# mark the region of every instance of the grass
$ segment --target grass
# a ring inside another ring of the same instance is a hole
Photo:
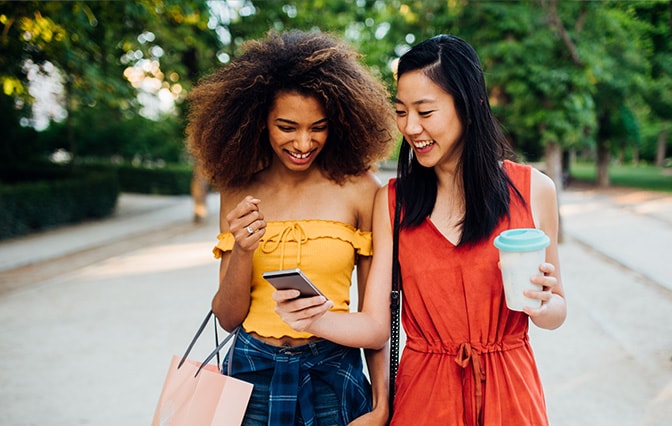
[[[672,169],[645,165],[613,165],[609,167],[610,182],[612,186],[620,186],[636,188],[655,191],[672,192]],[[575,180],[596,183],[596,165],[593,163],[573,163],[570,168],[570,175]]]

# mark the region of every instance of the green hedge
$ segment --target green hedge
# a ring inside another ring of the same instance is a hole
[[[0,169],[0,184],[12,185],[33,182],[47,181],[67,179],[72,177],[80,171],[74,167],[60,165],[44,161],[36,161],[31,163],[18,165],[6,165]]]
[[[58,225],[78,222],[91,218],[100,218],[110,215],[114,210],[120,191],[118,179],[115,173],[99,171],[89,173],[75,172],[66,178],[0,185],[0,239],[19,236]]]
[[[106,217],[113,212],[120,192],[139,193],[159,195],[189,195],[192,175],[192,167],[188,165],[170,165],[151,168],[92,161],[87,163],[63,166],[51,163],[34,163],[19,167],[7,167],[0,169],[0,239],[19,236],[60,225],[80,222],[87,219]]]
[[[190,194],[190,188],[192,176],[192,168],[188,166],[172,165],[159,168],[149,168],[137,167],[129,165],[115,166],[117,170],[121,189],[124,192],[163,195],[185,195]]]

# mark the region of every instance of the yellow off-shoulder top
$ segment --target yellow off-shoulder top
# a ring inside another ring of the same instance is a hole
[[[341,222],[324,220],[268,221],[266,231],[254,253],[250,308],[247,316],[243,323],[243,328],[248,332],[254,332],[262,336],[278,338],[285,336],[293,338],[307,338],[313,336],[309,333],[293,331],[274,311],[275,303],[271,296],[274,289],[262,276],[262,272],[284,269],[300,268],[334,305],[332,311],[349,312],[351,280],[357,256],[372,256],[372,240],[371,233],[361,231],[350,225]],[[235,240],[230,231],[218,235],[218,242],[213,250],[215,257],[220,258],[223,252],[232,250]]]

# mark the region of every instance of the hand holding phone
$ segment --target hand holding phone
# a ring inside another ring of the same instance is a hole
[[[296,289],[300,291],[300,297],[306,297],[321,296],[326,297],[308,278],[298,267],[293,269],[283,270],[265,272],[261,275],[278,290]]]

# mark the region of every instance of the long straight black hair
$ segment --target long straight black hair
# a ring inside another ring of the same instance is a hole
[[[489,238],[501,218],[509,216],[509,186],[513,187],[515,195],[524,201],[522,196],[501,167],[501,161],[507,158],[513,159],[514,155],[507,143],[490,107],[485,81],[480,61],[476,52],[467,42],[453,35],[438,35],[416,45],[399,59],[397,78],[410,71],[420,70],[436,84],[453,97],[457,113],[464,130],[461,141],[463,148],[458,172],[462,177],[462,183],[465,196],[465,214],[462,220],[462,235],[458,245],[475,243]],[[397,195],[402,203],[403,211],[401,227],[407,228],[419,225],[430,215],[437,199],[437,177],[433,168],[427,168],[420,165],[407,141],[403,139],[400,150],[397,175]]]

